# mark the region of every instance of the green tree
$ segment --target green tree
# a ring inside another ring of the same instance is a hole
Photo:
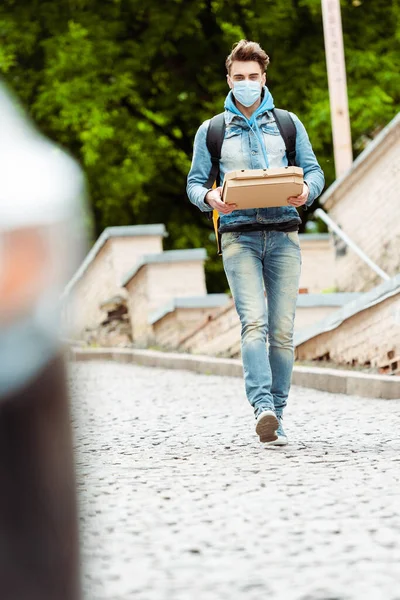
[[[170,234],[165,246],[169,248],[206,247],[210,257],[207,266],[208,290],[217,292],[227,287],[220,260],[216,257],[212,231],[206,219],[186,198],[185,187],[195,131],[202,121],[221,111],[227,90],[224,63],[233,43],[243,37],[258,40],[272,58],[267,77],[277,106],[288,108],[299,115],[307,127],[316,152],[330,184],[334,177],[330,120],[320,0],[180,0],[139,2],[135,0],[10,0],[3,0],[0,10],[0,70],[21,98],[42,131],[66,147],[83,165],[88,177],[94,220],[94,238],[108,225],[164,222]],[[352,130],[355,153],[397,113],[400,102],[400,78],[398,64],[400,2],[345,0],[342,4]]]

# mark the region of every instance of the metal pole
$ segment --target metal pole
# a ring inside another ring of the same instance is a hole
[[[339,0],[322,0],[322,11],[329,91],[333,140],[336,177],[342,176],[350,169],[353,160],[347,90],[342,24]]]
[[[330,218],[324,210],[318,208],[314,213],[314,215],[320,218],[327,224],[329,228],[335,232],[338,236],[342,238],[344,242],[358,254],[362,260],[376,272],[381,278],[385,280],[389,280],[390,276],[385,272],[370,259],[355,243],[348,235],[344,233],[342,229]]]

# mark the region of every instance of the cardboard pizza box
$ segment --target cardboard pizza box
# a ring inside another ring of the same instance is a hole
[[[222,192],[222,200],[227,204],[236,204],[238,210],[269,207],[288,206],[287,199],[292,196],[297,196],[301,194],[303,190],[303,169],[299,167],[290,167],[232,171],[225,174]]]

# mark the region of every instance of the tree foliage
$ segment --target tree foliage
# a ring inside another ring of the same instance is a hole
[[[166,245],[171,248],[206,247],[211,257],[207,267],[209,291],[222,291],[226,285],[220,261],[216,258],[212,233],[208,222],[188,201],[185,194],[185,180],[190,165],[193,137],[200,122],[221,111],[227,90],[224,63],[233,43],[243,37],[259,41],[272,59],[266,76],[277,106],[289,109],[298,114],[305,124],[329,184],[334,178],[330,117],[320,0],[147,0],[2,0],[0,11],[0,70],[27,107],[42,131],[66,147],[83,165],[88,177],[94,220],[94,237],[109,225],[165,222],[170,235]],[[400,5],[398,0],[347,0],[341,2],[354,150],[356,154],[399,111],[400,99],[399,39]]]

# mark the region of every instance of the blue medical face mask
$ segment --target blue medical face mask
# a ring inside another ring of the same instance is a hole
[[[249,107],[253,105],[259,98],[261,94],[261,86],[260,82],[256,81],[242,81],[234,82],[233,93],[237,101],[245,107]]]

